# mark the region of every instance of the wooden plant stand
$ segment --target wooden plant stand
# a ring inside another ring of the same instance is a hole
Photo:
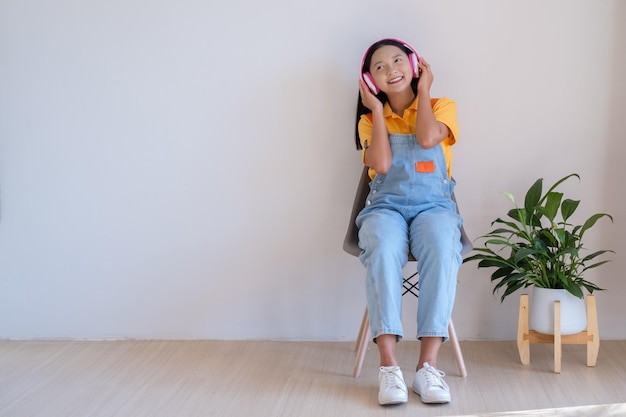
[[[517,344],[521,362],[526,365],[530,364],[530,344],[535,343],[554,343],[554,373],[561,373],[561,353],[563,344],[587,344],[587,366],[594,366],[596,365],[600,341],[598,327],[595,297],[589,294],[586,298],[587,330],[578,333],[569,335],[561,335],[560,330],[560,301],[554,301],[554,319],[555,323],[554,327],[555,331],[554,335],[541,333],[529,329],[528,308],[528,294],[522,294],[520,298],[519,319],[518,323]]]

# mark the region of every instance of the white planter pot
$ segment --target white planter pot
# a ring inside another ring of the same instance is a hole
[[[554,301],[560,301],[560,308],[561,334],[565,335],[579,333],[587,328],[587,322],[585,300],[574,296],[564,289],[547,289],[534,287],[532,297],[530,301],[529,322],[530,329],[547,334],[554,334]]]

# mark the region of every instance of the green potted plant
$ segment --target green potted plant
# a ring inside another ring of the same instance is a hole
[[[602,265],[610,261],[597,258],[612,250],[600,250],[588,253],[583,244],[584,233],[594,226],[599,219],[605,217],[613,221],[612,215],[600,212],[591,216],[582,224],[576,226],[568,221],[579,206],[580,200],[564,199],[562,193],[557,191],[557,187],[571,177],[581,178],[575,172],[559,180],[543,195],[543,178],[536,180],[526,193],[523,206],[519,207],[513,195],[508,192],[503,193],[514,205],[505,219],[498,217],[491,224],[492,230],[476,240],[483,240],[483,247],[474,247],[475,254],[464,259],[464,263],[478,260],[478,268],[496,268],[491,275],[491,280],[495,285],[492,293],[502,291],[501,302],[517,290],[531,286],[535,288],[559,290],[580,300],[584,312],[584,301],[585,289],[590,295],[594,291],[603,289],[584,278],[585,272]],[[531,323],[533,318],[533,309],[531,304]],[[564,310],[562,316],[571,315]]]

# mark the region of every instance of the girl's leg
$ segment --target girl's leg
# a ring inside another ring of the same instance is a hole
[[[402,270],[408,259],[408,226],[402,215],[392,210],[377,209],[359,217],[359,244],[363,251],[359,258],[366,268],[366,292],[370,324],[373,337],[378,346],[382,366],[396,365],[395,350],[395,344],[403,335],[401,316],[402,312],[402,285],[403,279]]]
[[[443,337],[421,337],[420,356],[416,367],[416,371],[423,367],[423,364],[426,362],[437,369],[437,358],[439,350],[443,342]]]
[[[418,214],[410,226],[411,246],[413,254],[418,261],[419,276],[418,327],[418,337],[421,341],[420,357],[416,369],[415,377],[412,387],[424,403],[448,403],[451,399],[448,385],[443,379],[444,373],[436,369],[437,358],[440,347],[448,337],[448,326],[455,297],[457,274],[461,261],[461,252],[460,234],[461,218],[452,210],[435,209]]]
[[[396,355],[396,350],[397,336],[393,334],[381,334],[376,339],[376,343],[379,351],[380,357],[380,366],[398,366]]]
[[[425,361],[434,366],[433,362],[436,363],[438,350],[442,343],[448,339],[448,327],[455,298],[458,270],[462,261],[460,253],[461,248],[460,235],[461,217],[454,211],[442,209],[433,209],[419,214],[412,223],[410,228],[411,248],[414,256],[418,261],[419,277],[418,326],[418,336],[422,341],[422,345],[419,366]]]

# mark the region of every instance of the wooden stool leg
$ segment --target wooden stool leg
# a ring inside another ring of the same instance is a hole
[[[560,326],[561,322],[560,305],[560,301],[554,301],[554,373],[561,373],[561,364],[562,344],[561,331]]]
[[[453,345],[454,357],[460,376],[464,378],[467,376],[467,373],[463,356],[460,347],[453,323],[451,318],[448,326],[449,336],[450,341]]]
[[[528,294],[522,294],[520,298],[520,302],[518,322],[517,344],[521,362],[522,364],[527,365],[530,363],[530,350],[528,310]]]
[[[587,295],[587,334],[588,338],[587,347],[587,366],[595,366],[597,361],[600,341],[598,326],[595,298],[593,295]]]
[[[359,377],[367,349],[368,344],[371,334],[369,323],[368,312],[366,307],[357,343],[357,353],[354,366],[353,373],[353,377]]]

